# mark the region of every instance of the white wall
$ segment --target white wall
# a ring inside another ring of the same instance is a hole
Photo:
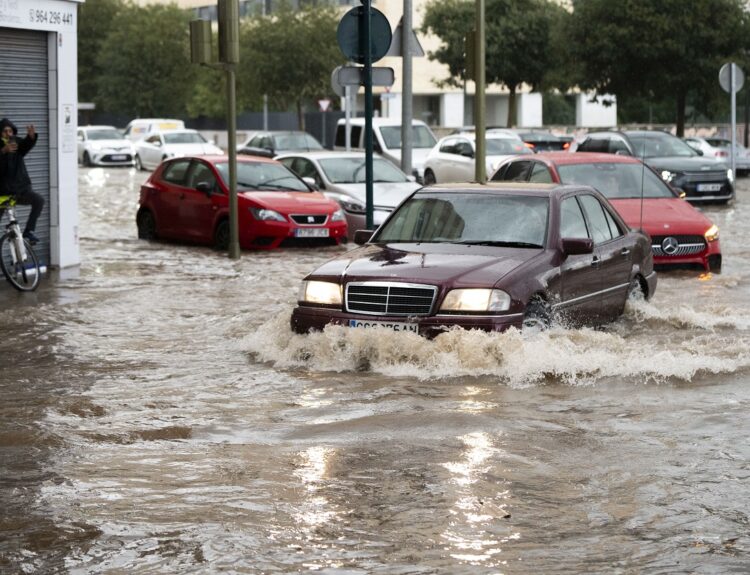
[[[50,206],[45,206],[50,212],[50,236],[51,264],[62,268],[80,264],[76,141],[77,119],[77,7],[84,0],[0,0],[0,27],[48,32],[49,130],[50,152]]]
[[[522,93],[516,95],[517,101],[517,127],[543,127],[542,106],[543,99],[541,93]]]
[[[612,127],[617,125],[617,108],[615,96],[609,95],[598,96],[592,103],[592,94],[576,94],[576,126],[588,128],[605,128]],[[608,106],[603,105],[604,100],[613,102]]]
[[[464,95],[461,91],[457,93],[444,93],[441,97],[439,126],[449,128],[456,128],[464,125]]]

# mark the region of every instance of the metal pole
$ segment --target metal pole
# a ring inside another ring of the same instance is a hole
[[[734,63],[730,63],[729,70],[729,80],[731,99],[731,164],[732,174],[736,176],[736,104],[735,69],[736,65]]]
[[[227,87],[228,125],[229,169],[229,217],[230,237],[228,249],[228,254],[231,259],[240,259],[238,220],[237,172],[236,127],[236,114],[235,69],[234,65],[230,64],[226,68]]]
[[[478,183],[486,183],[487,177],[486,171],[485,118],[485,5],[484,0],[476,0],[475,16],[476,20],[476,41],[475,50],[476,58],[475,85],[475,144],[476,148],[475,159],[475,178]]]
[[[402,36],[401,40],[402,60],[402,120],[401,133],[402,137],[401,158],[401,169],[409,176],[412,172],[412,143],[413,137],[412,126],[413,110],[412,61],[411,43],[412,27],[412,0],[403,0]]]
[[[373,222],[373,137],[372,128],[373,106],[372,79],[372,49],[370,37],[371,27],[371,0],[363,0],[364,18],[364,25],[361,31],[364,44],[364,62],[365,112],[365,146],[366,202],[366,228],[371,231],[374,227]]]
[[[351,87],[347,85],[344,89],[345,91],[345,143],[346,151],[351,151],[351,99],[352,101],[351,92]]]

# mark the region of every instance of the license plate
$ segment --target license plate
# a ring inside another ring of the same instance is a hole
[[[697,184],[697,192],[717,192],[721,190],[723,184]]]
[[[314,238],[329,237],[329,228],[296,228],[295,231],[295,237],[306,238]]]
[[[111,158],[114,161],[119,161],[126,160],[128,156],[124,155],[112,155]]]
[[[414,333],[418,333],[418,325],[413,323],[395,322],[369,321],[351,319],[349,322],[349,327],[353,328],[368,329],[368,328],[383,327],[393,330],[395,332],[404,332],[406,331]]]

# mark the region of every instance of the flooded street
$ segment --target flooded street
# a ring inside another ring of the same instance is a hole
[[[725,574],[750,572],[750,179],[741,179],[736,203],[703,209],[720,228],[724,265],[720,276],[687,271],[661,272],[654,300],[634,304],[619,321],[600,330],[557,328],[538,334],[450,332],[430,342],[413,335],[333,330],[308,336],[293,335],[288,321],[302,276],[345,248],[244,252],[237,262],[207,248],[137,240],[135,222],[138,190],[148,173],[119,169],[79,169],[81,269],[51,274],[34,294],[21,294],[0,283],[0,398],[0,573],[140,574],[211,573],[265,574],[288,573],[421,575],[591,573]]]

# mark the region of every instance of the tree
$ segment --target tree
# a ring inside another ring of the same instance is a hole
[[[716,90],[718,71],[722,63],[735,56],[747,45],[748,17],[742,0],[692,0],[688,7],[683,0],[573,0],[573,16],[570,21],[569,36],[572,56],[580,66],[579,87],[628,99],[640,97],[658,101],[672,99],[678,136],[684,134],[686,104],[690,95],[697,101],[710,99],[710,93]]]
[[[331,73],[336,66],[344,63],[344,58],[337,45],[336,32],[340,15],[333,7],[314,6],[294,11],[287,7],[283,7],[272,15],[248,19],[242,22],[240,37],[240,62],[238,66],[238,98],[250,105],[259,103],[263,95],[267,95],[271,104],[278,109],[285,110],[294,106],[297,112],[300,129],[304,129],[304,106],[306,102],[332,94],[330,83]]]
[[[103,42],[118,20],[117,15],[124,5],[122,0],[97,0],[93,2],[87,2],[80,5],[78,13],[78,93],[79,101],[88,102],[97,102],[98,96],[97,81],[103,70],[97,61]]]
[[[485,75],[487,83],[503,84],[509,89],[508,126],[514,125],[516,114],[516,93],[521,84],[529,84],[534,90],[541,87],[551,63],[553,52],[550,48],[550,36],[554,18],[561,18],[560,7],[545,0],[487,0],[486,9]],[[470,30],[474,28],[474,2],[470,0],[432,0],[425,7],[422,32],[436,35],[444,42],[436,51],[429,53],[428,57],[448,66],[449,77],[438,81],[439,85],[459,86],[466,77],[464,47],[464,39]]]
[[[102,43],[97,63],[101,70],[98,83],[98,97],[106,111],[137,116],[178,116],[184,114],[192,91],[196,70],[189,59],[189,14],[175,5],[154,5],[143,7],[128,4],[118,15],[117,25],[112,29]]]

